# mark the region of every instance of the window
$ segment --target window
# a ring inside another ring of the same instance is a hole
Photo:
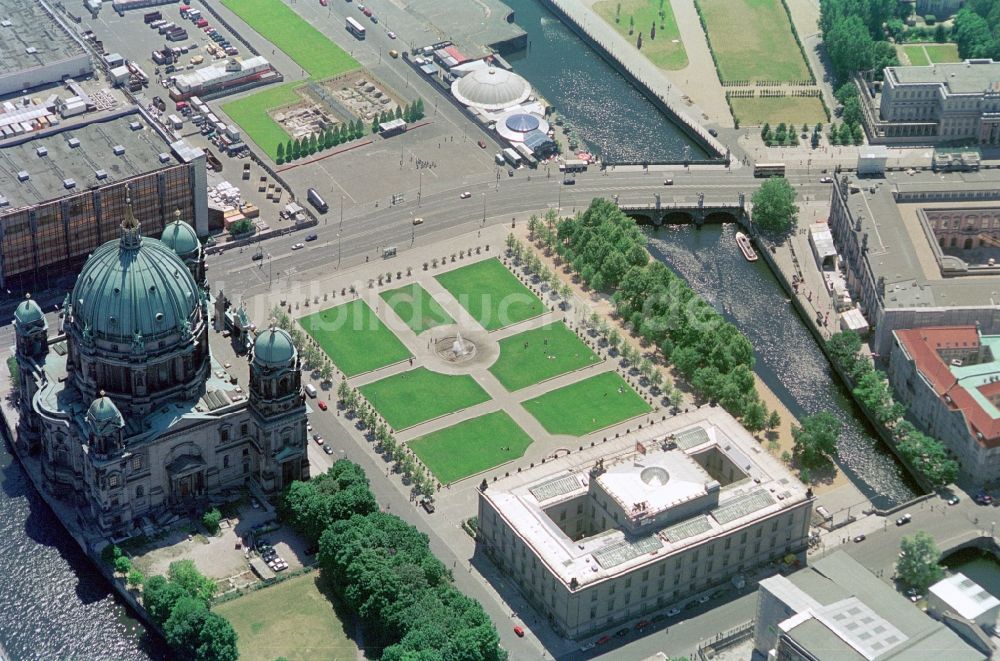
[[[591,591],[591,601],[593,602],[597,600],[598,595],[598,591],[595,589]]]
[[[627,589],[631,587],[632,581],[631,577],[630,576],[626,578],[625,584],[625,588]]]
[[[649,575],[649,570],[647,569],[643,571],[641,580],[644,582],[648,581]]]
[[[597,608],[595,607],[591,607],[590,612],[590,619],[592,619],[596,618],[597,612]]]
[[[119,475],[116,473],[112,473],[108,478],[108,488],[114,488],[119,486]]]
[[[567,517],[567,512],[566,510],[562,510],[559,517],[560,521],[565,521]]]
[[[142,467],[142,455],[134,455],[131,459],[131,467],[133,471],[139,471]]]
[[[641,590],[641,598],[645,599],[647,596],[648,588],[647,586],[643,586]]]
[[[245,422],[240,425],[240,433],[241,437],[245,437],[247,435],[248,431],[248,426]]]
[[[228,428],[220,429],[220,442],[224,443],[228,442],[229,438],[229,432]]]
[[[139,499],[144,497],[144,486],[140,485],[136,487],[135,494],[136,498]]]
[[[583,504],[581,501],[577,506],[577,514],[580,515],[583,513]]]
[[[228,468],[230,463],[230,458],[228,454],[223,456],[223,468]]]

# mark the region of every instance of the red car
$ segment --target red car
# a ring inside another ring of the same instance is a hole
[[[635,626],[636,631],[640,631],[650,626],[651,622],[647,620],[640,620]]]
[[[515,626],[514,629],[514,633],[519,637],[524,637],[525,632],[521,626]]]
[[[605,635],[598,639],[596,642],[597,645],[604,645],[609,642],[612,638],[608,635]]]
[[[320,410],[325,411],[329,408],[328,407],[325,401],[321,400],[317,402],[317,404],[320,409]]]

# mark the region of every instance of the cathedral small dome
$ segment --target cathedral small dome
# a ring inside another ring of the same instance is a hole
[[[181,257],[185,257],[194,253],[201,247],[200,242],[194,229],[187,223],[180,219],[180,211],[178,210],[175,215],[175,220],[166,226],[160,238],[161,241]]]
[[[121,413],[113,401],[102,392],[102,396],[95,400],[89,408],[86,414],[86,419],[88,423],[95,432],[101,432],[110,429],[114,430],[125,426]]]
[[[272,367],[287,366],[294,362],[296,355],[296,350],[288,333],[282,329],[273,327],[265,330],[258,335],[253,346],[253,363],[265,367]]]
[[[15,311],[15,319],[18,324],[25,325],[34,323],[44,318],[44,315],[39,305],[29,295],[17,307]]]

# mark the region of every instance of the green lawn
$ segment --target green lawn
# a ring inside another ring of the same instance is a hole
[[[251,139],[273,159],[277,158],[276,150],[279,143],[287,142],[290,137],[279,124],[272,119],[268,111],[299,102],[301,98],[294,90],[301,85],[300,81],[267,88],[250,95],[222,105],[222,110],[249,135]]]
[[[416,282],[414,284],[391,290],[383,291],[380,295],[403,322],[407,324],[415,333],[419,334],[433,327],[454,323],[454,321],[436,300]]]
[[[308,661],[314,659],[354,659],[358,657],[358,648],[348,636],[330,601],[320,589],[322,581],[318,572],[311,572],[215,606],[213,610],[231,622],[238,636],[238,648],[240,659],[247,661],[272,661],[280,656],[293,661]]]
[[[650,411],[650,406],[615,372],[607,372],[550,392],[522,403],[525,409],[535,417],[549,433],[581,436]]]
[[[283,51],[314,79],[323,79],[335,76],[360,68],[357,61],[284,3],[277,0],[222,0],[223,5],[236,14],[268,41]]]
[[[924,49],[924,45],[905,45],[901,47],[905,54],[911,66],[926,66],[930,64],[930,61]]]
[[[734,116],[739,121],[741,126],[762,126],[765,122],[774,127],[781,123],[791,123],[800,129],[802,124],[806,124],[811,128],[818,123],[825,123],[827,119],[820,99],[816,97],[787,97],[729,98]]]
[[[500,352],[498,360],[489,368],[492,373],[508,391],[515,391],[553,377],[599,362],[597,355],[561,322],[552,325],[527,331],[505,338],[499,342]]]
[[[437,417],[490,400],[489,396],[470,375],[450,376],[419,367],[360,387],[359,391],[379,412],[392,428],[398,431]]]
[[[638,34],[642,34],[641,52],[652,62],[663,69],[672,70],[684,68],[689,63],[671,5],[670,0],[601,0],[593,5],[593,9],[610,25],[632,43],[636,45]],[[633,34],[629,35],[630,21],[634,21]],[[661,5],[664,13],[663,17],[658,16]]]
[[[546,309],[540,300],[529,290],[497,259],[488,259],[438,275],[436,279],[469,313],[479,323],[488,331],[496,330],[543,313]]]
[[[410,358],[410,353],[400,340],[381,322],[370,307],[363,300],[359,299],[300,319],[299,323],[330,357],[339,369],[349,377],[380,368]]]
[[[790,19],[780,0],[696,0],[706,24],[710,46],[716,56],[721,81],[801,81],[810,79],[809,69],[791,31]]]
[[[929,44],[924,47],[931,62],[935,64],[942,63],[954,63],[962,61],[958,51],[957,44],[951,43],[943,44]]]
[[[504,411],[499,411],[468,420],[410,441],[408,445],[441,483],[445,484],[453,482],[522,456],[532,440],[522,428]]]

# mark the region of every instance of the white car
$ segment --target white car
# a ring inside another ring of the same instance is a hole
[[[460,199],[467,199],[471,197],[471,192],[467,191],[466,191],[462,193],[461,192]]]
[[[396,33],[392,31],[389,31],[387,34],[390,39],[396,39],[397,37]]]
[[[304,244],[302,243],[297,243],[292,245],[291,249],[294,250],[298,250],[304,248]]]
[[[669,617],[673,617],[679,615],[681,611],[680,609],[675,607],[667,611],[666,615]]]
[[[419,225],[423,224],[424,221],[422,217],[417,217],[412,220],[412,224],[415,225]]]

